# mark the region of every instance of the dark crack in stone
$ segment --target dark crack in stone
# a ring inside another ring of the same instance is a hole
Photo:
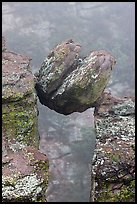
[[[111,74],[113,67],[116,62],[115,58],[108,52],[104,50],[96,51],[92,51],[86,58],[81,58],[79,54],[82,46],[76,43],[71,39],[67,41],[57,45],[49,54],[42,64],[42,65],[39,71],[36,75],[36,86],[37,94],[41,103],[46,106],[54,110],[59,113],[66,115],[70,114],[74,112],[82,112],[89,108],[98,106],[98,103],[107,84]]]

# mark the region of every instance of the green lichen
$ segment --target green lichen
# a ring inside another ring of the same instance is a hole
[[[130,183],[128,187],[126,186],[125,185],[121,187],[121,188],[116,191],[111,190],[110,184],[104,182],[103,184],[102,182],[102,189],[100,193],[99,192],[97,199],[96,197],[96,202],[134,202],[135,200],[135,180],[131,180],[133,181],[130,181]]]
[[[61,48],[60,44],[56,49],[55,53],[54,51],[55,59],[56,60],[60,60],[64,59],[64,58],[69,52],[69,48],[66,46],[62,46]]]
[[[111,154],[111,157],[112,161],[117,162],[120,160],[120,155],[116,154]]]
[[[94,166],[96,173],[96,180],[97,184],[95,193],[97,202],[135,202],[135,190],[134,167],[134,153],[133,151],[135,147],[134,142],[135,130],[134,107],[135,104],[130,100],[116,105],[112,106],[111,110],[106,117],[100,117],[96,119],[96,123],[97,136],[98,140],[96,152],[97,152],[97,158],[98,158],[96,163],[103,160],[106,162],[101,166]]]
[[[41,160],[37,161],[36,160],[34,165],[35,167],[34,170],[35,168],[34,173],[35,171],[38,172],[39,170],[43,172],[43,176],[42,177],[44,178],[42,186],[43,191],[46,192],[46,190],[48,186],[48,180],[49,174],[48,173],[49,167],[49,163]],[[41,200],[41,202],[44,200],[39,199],[39,203]]]
[[[39,161],[35,161],[35,166],[36,170],[41,170],[45,172],[46,174],[47,169],[48,171],[49,166],[48,162],[47,162],[41,160],[37,160]]]
[[[122,187],[121,191],[118,193],[118,198],[117,198],[119,202],[129,202],[133,201],[134,203],[135,199],[135,180],[132,180],[129,185],[128,187]]]
[[[83,86],[83,84],[76,85],[71,88],[66,92],[67,87],[60,87],[56,93],[56,96],[53,96],[53,98],[57,96],[59,100],[56,101],[56,105],[57,103],[60,107],[66,104],[67,101],[68,103],[68,105],[71,101],[75,104],[81,104],[81,106],[86,104],[88,106],[92,106],[92,105],[99,97],[103,91],[106,83],[106,79],[104,78],[102,78],[97,81],[99,82],[93,83],[89,83],[89,87],[88,85],[86,86]],[[61,95],[63,95],[60,101],[59,97]],[[86,91],[85,88],[85,87],[86,87]],[[67,86],[67,84],[65,85]],[[70,97],[71,95],[71,99]]]
[[[27,150],[23,152],[25,153],[25,156],[29,158],[28,165],[29,163],[28,167],[29,169],[29,165],[33,167],[31,172],[27,175],[23,175],[19,173],[13,173],[12,176],[7,176],[3,175],[2,182],[3,186],[2,191],[3,189],[3,201],[6,202],[19,202],[17,201],[24,202],[46,202],[45,194],[48,184],[48,171],[49,167],[48,160],[46,161],[40,160],[36,160],[33,152],[28,152]],[[15,152],[16,150],[23,149],[24,151],[25,147],[24,149],[23,146],[16,142],[16,144],[14,144],[10,145],[10,149],[11,149]]]
[[[131,147],[135,152],[135,144],[132,144]]]
[[[11,52],[8,53],[8,61],[3,59],[3,70],[2,107],[2,122],[3,137],[4,141],[3,145],[5,149],[5,152],[3,152],[3,161],[8,161],[3,163],[2,192],[3,202],[33,202],[46,201],[45,196],[45,190],[48,186],[44,184],[47,183],[48,178],[42,175],[45,173],[46,175],[48,171],[47,163],[45,162],[46,167],[44,173],[42,174],[43,169],[37,169],[37,166],[35,166],[35,155],[33,152],[37,154],[37,150],[39,145],[38,130],[37,103],[36,98],[37,100],[34,85],[34,80],[29,64],[29,59],[20,55],[15,54]],[[32,153],[27,150],[32,150]],[[27,146],[33,146],[31,147],[25,147]]]
[[[9,139],[16,138],[16,141],[26,145],[30,145],[30,144],[35,146],[38,147],[38,133],[37,118],[36,99],[31,95],[26,97],[21,100],[13,102],[7,103],[6,104],[4,103],[2,107],[3,107],[2,111],[3,129],[5,129],[7,138]]]
[[[44,180],[46,185],[44,186],[47,187],[48,181],[48,173],[49,165],[48,161],[44,162],[46,161],[38,160],[39,161],[35,161],[34,167],[35,165],[35,171],[33,172],[37,171],[41,170],[40,171],[44,172]]]
[[[13,186],[14,187],[16,185],[17,179],[19,175],[14,173],[14,176],[13,177],[7,176],[3,176],[2,182],[3,186]]]

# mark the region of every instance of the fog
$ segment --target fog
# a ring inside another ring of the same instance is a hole
[[[32,59],[31,63],[33,74],[37,71],[48,54],[53,47],[64,40],[71,38],[82,45],[82,50],[81,55],[86,56],[92,50],[99,50],[104,49],[112,53],[115,57],[117,62],[108,85],[107,89],[115,95],[122,96],[134,96],[135,92],[135,2],[2,2],[2,35],[6,37],[8,49],[28,56]],[[93,110],[89,109],[82,113],[74,113],[68,116],[61,115],[41,105],[38,100],[39,116],[40,150],[48,155],[50,165],[49,187],[47,193],[48,202],[89,202],[91,161],[95,145],[95,135],[93,121]]]

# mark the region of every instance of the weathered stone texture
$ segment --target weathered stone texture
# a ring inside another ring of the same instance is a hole
[[[101,105],[99,109],[98,113],[95,117],[96,133],[97,135],[95,152],[94,152],[92,172],[91,198],[91,202],[127,202],[135,201],[135,148],[135,105],[133,98],[118,98],[114,97],[110,94],[106,93],[104,100]]]
[[[30,59],[24,56],[7,50],[6,47],[4,38],[3,37],[2,47],[3,45],[2,54],[2,202],[29,202],[46,201],[46,197],[45,193],[47,188],[48,180],[48,161],[47,157],[38,150],[39,141],[38,132],[37,112],[36,95],[34,85],[34,79],[31,70],[30,63]]]
[[[48,182],[48,160],[46,156],[41,153],[35,148],[31,146],[26,146],[21,144],[14,140],[13,140],[9,142],[3,140],[3,156],[2,160],[3,164],[2,175],[2,198],[3,202],[29,202],[46,201],[46,198],[45,193],[47,188]]]
[[[63,42],[57,45],[51,52],[44,61],[39,71],[36,75],[36,87],[37,93],[41,103],[46,106],[58,112],[66,115],[70,114],[74,112],[82,112],[91,107],[95,107],[105,88],[107,84],[111,74],[113,68],[116,61],[114,57],[108,52],[103,50],[97,51],[92,51],[86,58],[81,58],[79,54],[81,46],[72,40],[68,40],[70,41]]]
[[[13,52],[9,51],[4,51],[2,54],[2,116],[3,122],[2,126],[7,135],[8,139],[15,138],[16,136],[16,140],[24,144],[29,145],[33,145],[38,146],[38,139],[37,116],[37,112],[36,97],[34,85],[34,80],[33,76],[31,72],[30,64],[30,60],[29,58]]]

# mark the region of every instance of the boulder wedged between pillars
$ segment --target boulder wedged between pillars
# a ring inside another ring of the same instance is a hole
[[[99,103],[105,88],[108,82],[114,66],[116,62],[115,58],[107,51],[103,50],[95,51],[91,51],[87,57],[80,57],[81,44],[75,43],[71,38],[71,40],[65,41],[57,45],[48,55],[42,64],[39,70],[35,75],[35,86],[39,99],[42,104],[59,113],[66,115],[70,114],[74,112],[82,112],[91,107],[98,107]]]

